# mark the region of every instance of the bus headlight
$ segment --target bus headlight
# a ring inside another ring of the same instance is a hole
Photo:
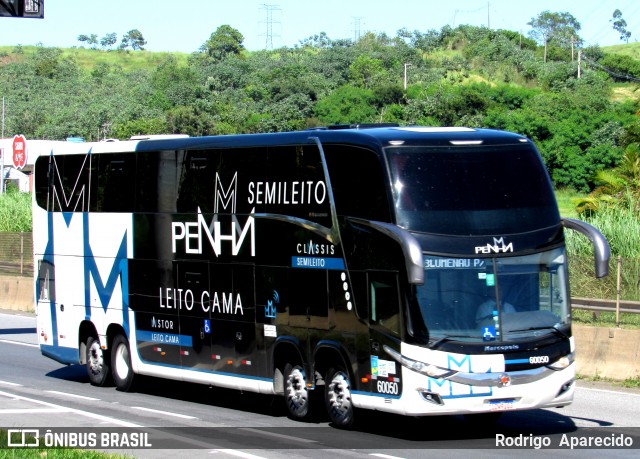
[[[574,352],[560,358],[554,362],[546,366],[549,368],[556,371],[562,370],[566,368],[571,365],[574,361],[575,357]]]
[[[386,345],[383,345],[383,350],[403,366],[411,370],[430,377],[438,379],[441,378],[445,378],[456,373],[456,371],[451,370],[439,367],[435,365],[422,362],[404,356]]]

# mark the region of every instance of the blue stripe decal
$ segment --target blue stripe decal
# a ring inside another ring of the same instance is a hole
[[[157,344],[174,345],[188,347],[192,347],[192,336],[173,334],[162,332],[153,332],[140,330],[136,330],[136,336],[137,340],[142,341],[157,343]]]
[[[344,270],[345,268],[344,262],[342,258],[307,257],[297,256],[292,256],[291,266],[294,268],[319,269],[336,270]]]
[[[529,359],[515,359],[511,360],[505,360],[505,364],[516,364],[529,363]]]
[[[40,344],[41,354],[61,363],[68,364],[79,364],[79,352],[77,348],[63,347],[55,345],[48,345]]]
[[[170,368],[182,370],[187,370],[191,372],[195,372],[206,373],[225,376],[240,379],[246,379],[250,380],[271,382],[274,380],[271,378],[238,374],[213,370],[209,370],[201,368],[193,367],[186,367],[182,366],[163,363],[151,362],[143,359],[139,359],[146,364],[150,364],[154,366]]]
[[[361,391],[352,391],[352,395],[353,394],[376,397],[388,399],[399,399],[402,397],[399,395],[393,395],[380,393]]]

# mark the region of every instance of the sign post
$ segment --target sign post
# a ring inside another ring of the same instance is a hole
[[[26,140],[23,135],[15,135],[13,139],[12,148],[13,146],[13,164],[16,169],[22,169],[26,165],[27,159]]]

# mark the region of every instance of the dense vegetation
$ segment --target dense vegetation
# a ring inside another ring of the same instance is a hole
[[[5,193],[0,194],[0,232],[32,232],[32,219],[31,196],[29,193],[21,193],[16,186],[8,186]]]
[[[640,62],[625,54],[608,54],[597,48],[583,49],[580,67],[571,49],[550,42],[544,47],[514,32],[462,25],[424,33],[402,30],[394,37],[369,33],[358,40],[332,40],[323,34],[308,38],[295,47],[252,52],[244,50],[241,33],[229,26],[220,26],[200,49],[189,56],[163,53],[155,64],[128,66],[153,52],[87,49],[64,50],[44,47],[8,49],[0,54],[0,85],[7,109],[5,132],[11,135],[20,133],[29,138],[62,139],[76,135],[89,140],[106,137],[127,138],[134,134],[160,133],[215,134],[282,131],[336,123],[389,122],[443,126],[480,126],[511,130],[527,135],[537,143],[556,186],[587,192],[595,188],[595,172],[617,166],[627,145],[640,140],[640,125],[635,98],[614,98],[621,84],[614,81],[623,75],[640,77]]]

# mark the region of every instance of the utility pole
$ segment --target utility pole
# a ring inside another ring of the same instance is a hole
[[[487,28],[490,29],[490,2],[487,2]]]
[[[404,90],[406,93],[407,87],[407,67],[413,65],[409,63],[405,63],[404,66]]]
[[[581,50],[578,50],[578,79],[582,78],[581,77]]]
[[[4,193],[4,168],[5,154],[2,148],[0,148],[0,194]],[[0,140],[4,139],[5,117],[5,99],[3,95],[2,100],[2,126]]]

